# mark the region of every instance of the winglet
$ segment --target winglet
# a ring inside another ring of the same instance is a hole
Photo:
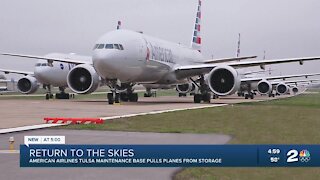
[[[191,44],[191,48],[199,51],[200,53],[201,51],[201,32],[200,34],[201,30],[201,8],[202,0],[198,0],[197,12],[195,24],[193,32],[192,40]]]

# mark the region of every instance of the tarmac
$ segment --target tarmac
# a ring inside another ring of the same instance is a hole
[[[208,104],[193,104],[193,97],[182,97],[182,98],[171,96],[162,96],[164,97],[148,98],[141,97],[137,103],[122,103],[119,105],[108,105],[105,99],[70,100],[30,100],[12,99],[8,100],[0,99],[0,112],[1,116],[0,123],[0,130],[10,128],[43,124],[44,122],[43,118],[48,117],[60,117],[75,118],[79,117],[84,118],[90,118],[111,117],[150,112],[189,108],[208,106]],[[252,100],[247,100],[242,97],[231,96],[219,99],[213,99],[211,105],[231,104],[245,102],[253,102],[265,100],[269,100],[270,98],[263,96],[256,96],[256,99]]]

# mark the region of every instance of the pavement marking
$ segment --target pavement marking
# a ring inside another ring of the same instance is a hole
[[[188,110],[202,109],[207,108],[216,107],[220,107],[228,105],[229,104],[216,104],[214,105],[210,105],[195,107],[184,108],[178,109],[164,110],[158,111],[154,111],[143,113],[139,113],[133,114],[123,115],[108,117],[103,117],[100,119],[105,120],[109,120],[123,118],[133,117],[137,116],[148,115],[159,114],[163,113],[172,112]]]

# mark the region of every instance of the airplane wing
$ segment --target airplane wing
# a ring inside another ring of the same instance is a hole
[[[13,82],[10,80],[4,79],[0,79],[0,83],[4,83]]]
[[[227,65],[236,68],[252,67],[256,66],[260,66],[261,69],[265,69],[265,65],[276,64],[288,63],[295,62],[299,62],[300,65],[303,65],[304,61],[309,61],[320,60],[320,56],[316,57],[308,57],[298,58],[284,59],[264,60],[249,61],[235,62],[224,63],[223,65]],[[199,64],[195,65],[191,65],[179,66],[175,67],[175,71],[178,78],[183,78],[195,76],[204,74],[208,73],[214,68],[222,64]]]
[[[271,72],[275,70],[259,70],[257,71],[249,71],[244,73],[244,75],[256,74],[260,74],[268,72]]]
[[[23,71],[15,70],[4,69],[0,69],[0,72],[4,72],[5,74],[14,73],[12,74],[17,74],[26,75],[24,76],[29,75],[34,75],[34,72]]]
[[[276,80],[278,79],[285,80],[289,78],[303,77],[307,78],[311,76],[315,76],[320,75],[320,73],[311,73],[307,74],[301,74],[291,75],[277,76],[261,77],[245,78],[241,79],[241,82],[249,82],[260,81],[264,79],[265,80]]]
[[[202,63],[207,64],[218,63],[222,63],[234,61],[237,61],[249,59],[254,59],[258,57],[256,56],[248,56],[246,57],[240,57],[226,58],[216,59],[206,60],[202,62],[199,63]]]
[[[46,60],[49,62],[53,62],[54,61],[66,63],[79,64],[83,64],[92,63],[92,61],[90,62],[89,63],[88,58],[92,59],[90,57],[82,56],[77,56],[70,54],[71,55],[65,54],[51,54],[47,56],[41,56],[29,55],[19,54],[5,53],[1,53],[1,55],[8,56],[18,57],[35,59]]]
[[[310,79],[306,79],[304,80],[295,80],[287,81],[283,81],[283,83],[288,84],[294,84],[306,82],[310,82],[310,83],[319,81],[319,79],[314,79],[308,80]],[[278,81],[274,81],[270,83],[273,85],[275,85],[281,83]]]

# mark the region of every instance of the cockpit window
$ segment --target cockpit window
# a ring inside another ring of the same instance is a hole
[[[94,49],[104,49],[102,48],[109,49],[113,49],[124,50],[123,46],[121,45],[123,44],[96,44],[94,47]]]
[[[38,67],[41,66],[41,63],[38,63],[34,66]]]
[[[106,44],[105,48],[108,49],[113,49],[114,48],[113,44]]]
[[[119,44],[114,44],[114,48],[120,50],[120,48]]]
[[[47,63],[42,63],[41,66],[47,66]]]
[[[93,49],[97,49],[99,45],[100,44],[96,44]]]
[[[99,44],[97,47],[97,49],[103,49],[105,45],[103,44]]]

